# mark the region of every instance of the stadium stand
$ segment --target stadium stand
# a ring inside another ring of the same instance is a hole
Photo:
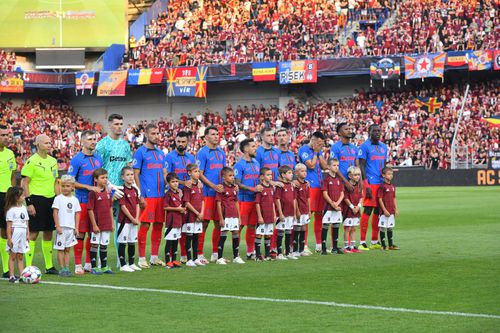
[[[55,99],[38,99],[28,100],[24,103],[20,105],[14,105],[13,101],[0,102],[0,106],[1,124],[10,126],[13,133],[13,140],[10,148],[14,151],[18,165],[21,167],[26,159],[36,151],[34,142],[37,135],[44,133],[50,136],[53,140],[53,155],[58,161],[59,169],[66,170],[68,166],[69,159],[80,150],[79,141],[79,137],[82,131],[88,129],[95,129],[100,131],[103,129],[98,124],[94,124],[78,115],[68,103],[64,101]]]
[[[180,0],[171,2],[168,13],[162,13],[146,27],[146,39],[142,43],[133,39],[129,42],[130,50],[124,57],[123,68],[147,68],[171,66],[256,62],[265,61],[279,61],[312,58],[326,58],[341,55],[340,35],[345,33],[346,23],[356,19],[364,21],[371,20],[382,22],[388,17],[395,1],[349,1],[303,0],[283,1],[273,0],[259,1],[255,0],[241,1],[207,1],[203,2]],[[352,51],[358,56],[359,51]]]
[[[375,31],[369,28],[364,32],[364,36],[361,40],[365,50],[364,54],[371,55],[381,55],[417,53],[470,50],[497,49],[500,35],[500,28],[498,14],[498,2],[489,0],[481,1],[463,1],[455,0],[449,1],[411,0],[400,2],[395,12],[394,23]]]
[[[15,52],[9,52],[2,50],[0,50],[0,71],[10,71],[15,70],[16,66],[16,56]]]
[[[215,1],[197,2],[181,0],[172,2],[167,13],[163,13],[147,27],[145,43],[131,40],[129,52],[124,57],[123,68],[148,68],[170,66],[194,66],[204,64],[217,64],[306,59],[322,59],[336,57],[355,57],[450,51],[491,49],[498,48],[500,37],[500,22],[498,16],[498,3],[492,0],[463,2],[455,0],[449,1],[412,0],[408,1],[328,1],[324,0],[308,1],[303,0],[285,1],[270,0],[266,1]],[[388,24],[383,24],[392,13],[393,17]]]

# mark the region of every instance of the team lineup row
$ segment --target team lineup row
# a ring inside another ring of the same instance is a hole
[[[204,235],[209,221],[216,221],[212,239],[212,260],[220,264],[228,262],[222,257],[227,231],[232,232],[233,262],[244,263],[238,254],[240,229],[246,226],[247,258],[259,260],[272,259],[296,259],[300,254],[307,255],[306,226],[313,217],[317,251],[326,254],[326,236],[332,228],[332,253],[344,253],[337,241],[340,222],[344,222],[344,250],[355,252],[372,248],[385,248],[385,232],[387,232],[390,249],[398,249],[392,242],[392,230],[397,212],[391,168],[385,168],[387,148],[380,140],[380,127],[375,125],[370,128],[370,139],[358,148],[350,142],[352,128],[347,124],[338,124],[337,129],[341,140],[332,147],[331,157],[327,162],[322,153],[325,137],[321,132],[313,133],[309,142],[300,148],[297,160],[294,154],[282,148],[289,138],[286,129],[276,132],[280,148],[273,148],[274,134],[271,129],[262,129],[260,147],[251,139],[242,141],[239,147],[243,155],[233,168],[226,167],[226,155],[218,146],[219,134],[214,126],[205,129],[205,146],[194,156],[187,152],[188,133],[177,132],[175,150],[166,155],[155,146],[159,137],[158,127],[153,124],[147,126],[145,133],[147,140],[132,156],[127,142],[122,140],[123,118],[115,114],[109,117],[110,134],[96,144],[96,134],[91,131],[82,132],[82,151],[72,159],[68,174],[58,181],[57,163],[50,155],[51,139],[44,135],[37,136],[37,153],[30,157],[21,171],[23,189],[12,187],[7,197],[10,209],[19,208],[18,219],[23,214],[29,242],[18,243],[27,252],[26,263],[31,266],[36,238],[43,231],[42,247],[47,273],[58,273],[52,263],[52,232],[58,230],[54,247],[62,252],[58,257],[62,275],[69,275],[69,247],[75,245],[75,273],[83,274],[82,257],[83,247],[87,233],[85,268],[91,265],[93,274],[99,274],[97,253],[104,272],[112,272],[107,265],[107,249],[111,232],[117,225],[118,254],[122,271],[131,271],[149,267],[145,254],[147,232],[151,224],[151,265],[165,265],[157,256],[165,222],[166,267],[181,266],[176,259],[178,240],[181,244],[181,260],[189,266],[208,264],[203,254]],[[2,230],[12,257],[13,233],[10,219]],[[373,211],[371,247],[365,243],[368,220]],[[14,183],[13,177],[2,178],[2,194]],[[355,246],[355,227],[361,223],[360,247]],[[133,263],[136,237],[138,242],[139,258],[138,267]],[[7,166],[12,174],[16,163],[6,156]],[[0,129],[2,141],[7,140],[6,129]],[[260,254],[262,238],[265,246],[265,257]],[[125,262],[125,248],[128,243],[129,262]],[[9,155],[4,142],[0,155]],[[68,202],[75,187],[75,198]],[[116,199],[113,205],[110,190]],[[67,224],[63,219],[74,220]]]

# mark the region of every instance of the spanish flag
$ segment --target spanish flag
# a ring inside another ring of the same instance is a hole
[[[482,120],[489,123],[491,127],[500,128],[500,115],[496,115],[498,116],[494,116],[486,118],[482,118]]]

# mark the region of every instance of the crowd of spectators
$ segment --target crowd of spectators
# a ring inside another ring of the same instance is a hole
[[[173,149],[175,134],[180,130],[190,132],[192,137],[190,149],[194,154],[203,144],[203,131],[209,125],[217,126],[221,139],[221,145],[228,155],[228,162],[231,166],[239,156],[238,144],[247,137],[259,139],[257,134],[263,127],[280,128],[289,128],[292,138],[290,149],[296,152],[311,133],[317,130],[324,132],[329,138],[325,147],[325,153],[329,152],[329,145],[338,140],[335,126],[340,122],[347,122],[355,126],[354,144],[359,145],[368,138],[368,126],[374,123],[380,124],[383,132],[382,140],[388,145],[390,152],[389,160],[392,165],[407,166],[421,166],[434,169],[446,169],[450,167],[452,139],[464,90],[463,86],[451,85],[380,92],[355,91],[352,96],[335,101],[330,100],[317,103],[299,102],[292,100],[281,110],[275,105],[266,106],[262,105],[239,106],[227,105],[226,109],[220,112],[208,110],[194,114],[181,114],[178,120],[164,119],[154,120],[158,125],[163,136],[158,146],[166,153]],[[12,148],[16,154],[19,165],[35,151],[34,138],[42,132],[53,138],[54,155],[58,160],[60,169],[66,169],[70,158],[80,150],[79,137],[82,130],[93,129],[105,135],[102,125],[83,119],[65,101],[37,99],[17,106],[10,102],[0,103],[1,123],[11,125],[14,137]],[[468,151],[468,161],[477,164],[485,164],[490,152],[499,150],[500,130],[491,128],[481,118],[500,114],[500,93],[498,80],[474,84],[471,88],[465,105],[463,117],[458,133],[457,144]],[[144,129],[150,120],[145,120],[125,128],[124,138],[129,141],[133,150],[141,146],[144,139]],[[440,98],[442,106],[438,112],[431,114],[418,108],[415,103],[416,96]]]
[[[2,50],[0,50],[0,71],[12,71],[16,69],[16,56],[15,52],[9,52]]]
[[[361,48],[362,54],[371,55],[404,54],[417,53],[434,53],[438,52],[472,50],[495,49],[499,48],[500,32],[500,19],[498,13],[500,2],[493,0],[473,0],[469,1],[455,0],[408,0],[400,2],[396,9],[394,23],[377,30],[369,28],[355,35],[353,39],[348,41],[349,53],[353,54],[357,47]]]
[[[373,123],[381,124],[383,132],[383,139],[390,149],[390,164],[404,166],[421,166],[434,169],[446,169],[450,167],[451,153],[451,145],[464,88],[458,85],[445,85],[438,87],[422,88],[418,90],[411,89],[391,92],[374,92],[356,91],[353,96],[336,101],[327,101],[311,105],[290,101],[282,111],[276,106],[253,105],[249,106],[236,106],[228,105],[224,113],[207,111],[196,114],[182,114],[178,122],[161,119],[157,122],[165,136],[162,148],[167,151],[173,147],[174,132],[184,130],[192,133],[192,150],[197,151],[203,144],[202,136],[205,127],[212,124],[218,127],[221,138],[221,146],[227,151],[229,163],[233,163],[238,156],[238,143],[248,137],[255,138],[259,130],[264,127],[279,128],[284,127],[289,128],[292,135],[291,150],[297,152],[302,142],[313,132],[319,129],[330,137],[324,152],[328,152],[328,146],[338,139],[335,127],[337,123],[347,121],[356,127],[356,135],[353,141],[358,145],[368,139],[368,127]],[[476,164],[485,164],[490,152],[499,149],[500,133],[499,129],[491,129],[481,118],[500,114],[498,80],[473,85],[466,101],[462,122],[457,135],[457,146],[466,147],[468,154],[468,160]],[[415,104],[416,96],[440,98],[442,105],[441,109],[433,115],[421,109]],[[145,122],[127,128],[127,139],[138,147],[142,143]]]
[[[322,59],[336,57],[354,57],[465,50],[495,49],[499,47],[500,33],[499,2],[494,0],[473,0],[469,1],[453,0],[298,0],[224,0],[209,1],[197,0],[172,0],[167,12],[162,13],[146,27],[146,39],[142,41],[130,40],[130,48],[123,60],[123,68],[144,68],[273,61],[281,61],[301,59]],[[349,24],[353,33],[344,44],[339,38]],[[391,13],[395,14],[391,24],[378,28]]]
[[[56,99],[34,99],[25,101],[22,105],[16,105],[10,100],[4,102],[0,101],[0,124],[9,126],[11,128],[13,135],[10,148],[14,151],[18,165],[22,167],[26,159],[36,151],[35,140],[36,136],[44,133],[53,139],[53,150],[52,154],[58,161],[60,171],[67,169],[70,158],[80,151],[79,138],[82,131],[88,129],[103,130],[98,124],[94,124],[78,115],[68,103],[62,100]]]
[[[209,64],[214,64],[274,61],[330,57],[340,53],[339,35],[343,32],[347,22],[355,17],[359,19],[374,19],[387,17],[395,2],[390,0],[260,0],[217,0],[213,1],[193,0],[172,0],[169,5],[168,12],[162,13],[146,27],[146,41],[130,40],[130,51],[125,55],[123,68],[145,68]]]

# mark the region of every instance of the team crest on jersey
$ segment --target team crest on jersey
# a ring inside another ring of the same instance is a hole
[[[198,167],[202,164],[201,163],[199,160],[196,160],[196,165],[197,163]]]
[[[306,152],[305,151],[302,155],[303,160],[304,159],[307,159],[309,156],[310,155]]]
[[[68,203],[67,206],[68,209],[72,209],[72,203]]]
[[[68,169],[68,174],[71,174],[72,173],[74,169],[72,165],[70,165]]]
[[[24,220],[26,216],[24,215],[26,214],[22,213],[20,214],[20,218]]]
[[[13,164],[11,161],[9,164],[9,170],[12,171],[13,169]]]
[[[55,169],[53,169],[52,172],[53,177],[56,178],[57,170]]]
[[[133,159],[132,164],[134,166],[138,165],[137,164],[137,159]]]
[[[235,168],[234,171],[234,176],[236,177],[238,174],[238,169]]]

